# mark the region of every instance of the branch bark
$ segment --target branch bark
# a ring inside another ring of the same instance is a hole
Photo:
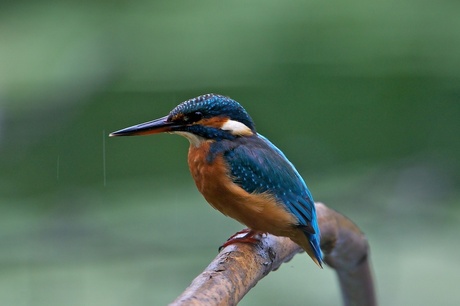
[[[253,286],[271,271],[278,269],[281,264],[290,260],[294,256],[301,251],[299,246],[287,238],[267,235],[256,245],[243,243],[232,244],[223,249],[202,273],[195,278],[191,284],[171,305],[175,306],[192,305],[236,305]],[[342,293],[343,304],[347,306],[377,306],[370,264],[369,247],[365,236],[354,223],[344,216],[320,203],[315,203],[321,234],[321,246],[326,264],[336,270]]]

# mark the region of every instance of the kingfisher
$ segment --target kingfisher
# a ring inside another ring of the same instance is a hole
[[[279,149],[266,138],[257,132],[253,120],[244,108],[236,101],[228,97],[216,94],[206,94],[180,103],[167,115],[158,119],[136,125],[113,132],[109,136],[127,136],[156,134],[164,132],[181,135],[189,140],[188,163],[192,176],[198,189],[210,205],[224,214],[247,226],[249,228],[232,236],[223,246],[238,242],[257,242],[257,236],[268,233],[278,236],[288,237],[306,251],[315,263],[322,268],[322,253],[320,247],[320,233],[313,198],[306,184],[294,166]],[[241,238],[239,233],[245,233]]]

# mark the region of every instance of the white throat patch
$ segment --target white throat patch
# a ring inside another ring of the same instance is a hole
[[[197,135],[187,132],[179,131],[175,131],[177,132],[172,132],[172,134],[176,134],[184,137],[188,139],[191,145],[197,147],[201,146],[202,143],[206,141],[206,139]]]

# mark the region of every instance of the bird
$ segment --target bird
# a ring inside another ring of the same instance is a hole
[[[188,163],[191,174],[199,191],[210,205],[225,215],[234,219],[249,227],[231,237],[223,246],[239,242],[257,242],[257,235],[269,233],[276,236],[288,237],[302,248],[321,269],[323,258],[320,246],[320,232],[313,198],[303,178],[281,150],[256,131],[254,122],[249,114],[237,101],[225,96],[211,93],[184,101],[171,110],[169,114],[161,118],[132,126],[113,132],[109,136],[128,136],[164,133],[177,134],[189,139]],[[240,238],[240,233],[246,234]]]

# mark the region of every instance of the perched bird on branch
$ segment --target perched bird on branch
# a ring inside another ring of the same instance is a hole
[[[198,189],[212,206],[224,214],[248,226],[244,236],[234,235],[223,246],[238,242],[257,242],[257,234],[269,233],[278,236],[288,237],[303,248],[318,266],[322,267],[322,255],[320,247],[320,235],[313,198],[304,181],[293,165],[279,149],[263,136],[257,133],[252,119],[243,107],[237,102],[227,97],[214,94],[207,94],[183,102],[173,109],[167,116],[148,122],[133,126],[111,133],[110,136],[126,136],[155,134],[165,132],[181,135],[189,140],[188,164],[192,175]]]

